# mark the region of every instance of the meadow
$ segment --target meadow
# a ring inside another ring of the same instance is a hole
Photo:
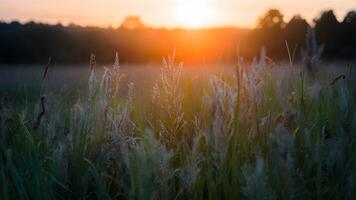
[[[241,59],[227,65],[187,66],[174,60],[174,53],[163,60],[160,66],[120,66],[117,54],[112,65],[104,67],[96,62],[95,56],[91,55],[89,67],[62,67],[51,64],[41,67],[0,67],[0,143],[0,199],[208,199],[356,199],[356,152],[355,77],[352,66],[345,63],[329,64],[310,59],[309,65],[291,62],[275,63],[268,59],[262,50],[260,58],[249,64]]]

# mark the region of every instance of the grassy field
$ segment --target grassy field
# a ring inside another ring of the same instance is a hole
[[[190,67],[175,63],[173,56],[166,59],[161,66],[120,66],[117,58],[113,65],[105,69],[92,61],[91,67],[62,67],[50,65],[46,74],[44,67],[0,67],[0,143],[0,199],[199,199],[356,199],[356,128],[355,79],[351,67],[344,64],[320,64],[312,69],[289,63],[272,64],[262,56],[259,61],[247,64],[240,61],[233,65]]]

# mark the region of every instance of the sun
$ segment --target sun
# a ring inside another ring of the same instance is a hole
[[[212,9],[208,1],[206,0],[177,0],[177,4],[175,10],[175,16],[177,21],[183,26],[194,28],[197,27],[205,26],[209,25],[211,19],[213,14]]]

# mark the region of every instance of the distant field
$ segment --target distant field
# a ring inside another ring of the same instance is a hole
[[[21,65],[0,65],[0,88],[2,92],[6,90],[13,91],[20,91],[24,88],[29,87],[38,87],[41,81],[45,65],[31,65],[27,66]],[[48,83],[50,88],[54,91],[62,91],[86,84],[88,77],[90,73],[89,66],[80,65],[78,66],[64,66],[50,65]],[[145,87],[151,87],[159,80],[160,76],[162,64],[149,64],[145,65],[121,65],[120,71],[126,76],[123,80],[126,83],[133,82],[138,85],[138,88]],[[235,73],[235,64],[210,64],[206,65],[202,64],[190,66],[183,65],[183,72],[192,77],[199,77],[203,76],[207,79],[211,74],[224,75]],[[320,76],[328,75],[331,80],[332,75],[344,72],[348,62],[341,62],[339,63],[325,63],[320,68]],[[104,67],[112,67],[109,65],[98,65],[95,70],[98,75],[102,74]],[[276,68],[285,69],[289,67],[288,63],[282,64],[281,63],[274,66]],[[299,69],[300,65],[296,64],[293,68]],[[183,76],[184,79],[187,76]]]
[[[38,91],[39,92],[42,81],[42,77],[45,66],[34,65],[24,66],[5,66],[3,64],[0,68],[0,94],[9,98],[11,98],[12,94],[21,95],[26,95],[26,90]],[[80,92],[80,88],[85,87],[87,83],[90,73],[89,66],[61,66],[51,65],[49,71],[47,83],[47,86],[51,92],[56,94],[72,92]],[[122,80],[121,88],[124,92],[128,83],[133,82],[140,95],[150,93],[152,88],[159,80],[161,76],[161,70],[162,64],[148,64],[146,65],[125,65],[121,66],[120,71],[125,76]],[[225,75],[231,72],[234,73],[234,69],[233,65],[230,66],[217,64],[213,65],[184,66],[183,71],[190,76],[183,76],[183,78],[190,78],[195,79],[204,77],[206,80],[210,74],[215,74]],[[104,71],[104,67],[113,67],[109,66],[98,65],[95,69],[96,73],[100,77]]]

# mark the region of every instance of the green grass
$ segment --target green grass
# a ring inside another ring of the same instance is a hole
[[[208,72],[186,69],[181,65],[174,63],[174,55],[162,64],[162,73],[147,68],[133,84],[127,84],[134,75],[128,76],[123,82],[118,61],[104,72],[91,71],[86,84],[80,83],[64,91],[54,90],[50,83],[54,75],[50,70],[49,79],[21,83],[32,83],[31,87],[1,87],[2,98],[0,136],[0,199],[194,199],[356,199],[356,126],[355,103],[350,70],[341,70],[346,76],[329,85],[339,74],[332,70],[326,70],[312,75],[299,66],[281,65],[271,66],[262,59],[257,63],[249,65],[243,63],[224,72]],[[40,99],[41,95],[46,95],[45,112],[38,127],[33,126],[41,110]],[[148,84],[149,77],[157,83]]]

